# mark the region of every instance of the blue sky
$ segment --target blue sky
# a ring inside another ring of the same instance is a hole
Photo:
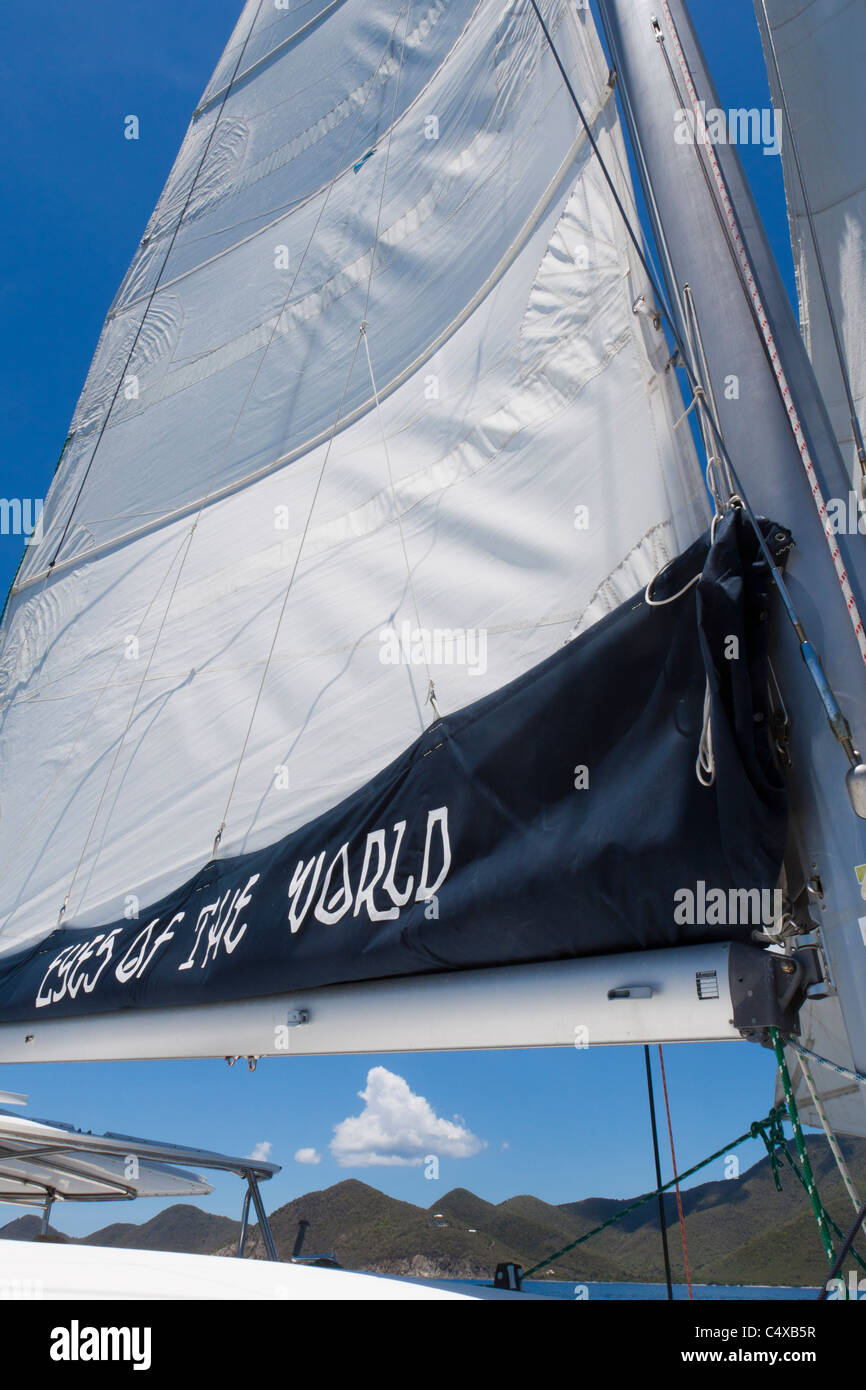
[[[360,1177],[405,1200],[428,1206],[453,1186],[467,1186],[493,1202],[524,1191],[558,1203],[590,1195],[627,1196],[654,1185],[642,1049],[608,1048],[594,1050],[269,1060],[254,1072],[216,1062],[0,1067],[0,1088],[30,1093],[30,1115],[68,1120],[93,1131],[113,1130],[242,1153],[267,1142],[284,1171],[265,1190],[269,1207],[346,1177]],[[0,344],[0,404],[5,429],[0,495],[42,497],[47,489],[104,317],[170,168],[191,113],[238,14],[241,0],[130,0],[111,6],[89,0],[12,0],[0,22],[0,111],[5,139],[0,291],[4,332]],[[668,1047],[666,1061],[681,1170],[744,1130],[771,1105],[774,1068],[770,1054],[748,1044]],[[441,1158],[439,1181],[425,1181],[423,1169],[404,1167],[342,1168],[328,1149],[336,1124],[363,1110],[359,1096],[369,1069],[380,1065],[400,1076],[442,1117],[458,1121],[485,1145],[469,1158]],[[751,0],[692,0],[691,8],[725,106],[765,106],[769,98]],[[781,266],[792,284],[779,159],[747,147],[742,153]],[[114,1220],[145,1220],[162,1203],[56,1208],[55,1225],[75,1235]],[[20,541],[0,535],[0,590],[5,594],[20,557]],[[239,1183],[225,1179],[205,1206],[235,1215],[240,1205]],[[140,140],[123,140],[123,117],[134,111],[140,118]],[[316,1167],[295,1163],[293,1153],[311,1147],[323,1156]],[[752,1142],[739,1151],[744,1165],[760,1158],[761,1146]],[[705,1175],[723,1177],[721,1161]],[[16,1212],[0,1207],[0,1224]]]

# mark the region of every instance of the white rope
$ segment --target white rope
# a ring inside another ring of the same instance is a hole
[[[704,404],[705,400],[705,393],[702,386],[695,386],[690,404],[681,414],[674,423],[672,428],[677,429],[685,421],[692,411],[699,403]]]
[[[702,728],[695,767],[696,775],[701,785],[708,787],[712,785],[715,779],[715,767],[712,742],[711,717],[711,696],[709,680],[707,676],[703,706]],[[677,600],[698,583],[702,574],[701,570],[673,595],[663,599],[655,599],[652,595],[653,587],[667,564],[647,584],[643,598],[649,607],[662,607]],[[713,539],[716,519],[714,516],[713,527]]]
[[[655,599],[652,595],[652,591],[660,576],[669,568],[673,561],[669,561],[660,568],[646,586],[644,593],[644,600],[650,607],[661,607],[675,601],[701,580],[702,569],[677,592],[664,599]],[[711,546],[715,541],[717,528],[725,513],[717,510],[712,519],[710,531]],[[737,494],[733,494],[729,500],[728,506],[738,505],[742,506],[742,500]]]
[[[711,691],[709,677],[706,678],[702,720],[702,727],[695,767],[696,775],[702,786],[709,787],[714,784],[716,772],[712,738],[711,715]],[[651,607],[660,607],[676,601],[698,583],[702,575],[702,569],[677,592],[664,599],[655,599],[652,595],[652,590],[659,577],[670,564],[662,567],[648,583],[644,592],[644,601]],[[711,524],[711,545],[715,541],[717,526],[725,513],[717,510]],[[732,494],[727,506],[742,505],[742,499],[736,494]],[[699,394],[696,394],[692,404],[697,402]],[[701,397],[703,392],[699,389]]]
[[[660,607],[668,605],[681,597],[700,581],[702,571],[700,571],[679,590],[675,594],[663,599],[654,599],[651,592],[655,584],[668,565],[667,564],[653,576],[647,585],[644,594],[644,602],[651,607]]]
[[[723,461],[717,453],[708,453],[705,474],[705,480],[707,488],[713,498],[717,513],[723,505],[718,473],[723,467]]]
[[[709,680],[707,676],[704,696],[702,729],[697,759],[695,765],[696,775],[702,786],[709,787],[715,782],[715,766],[712,737],[711,716],[711,693]]]

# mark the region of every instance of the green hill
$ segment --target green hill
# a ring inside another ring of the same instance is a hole
[[[42,1217],[31,1214],[16,1218],[0,1228],[0,1239],[28,1241],[37,1240],[46,1240],[52,1243],[68,1243],[70,1239],[49,1225],[46,1238],[41,1236]]]
[[[656,1201],[652,1200],[586,1243],[553,1261],[554,1253],[635,1200],[591,1197],[555,1206],[526,1193],[494,1204],[464,1188],[452,1189],[426,1208],[390,1197],[364,1182],[350,1179],[292,1200],[271,1214],[271,1225],[279,1257],[290,1258],[301,1218],[310,1222],[304,1254],[334,1254],[344,1267],[414,1276],[488,1277],[500,1261],[515,1260],[526,1268],[547,1260],[546,1275],[573,1281],[661,1282],[663,1270]],[[692,1279],[701,1283],[817,1285],[826,1270],[826,1261],[806,1194],[787,1166],[782,1168],[783,1191],[776,1191],[767,1157],[732,1180],[707,1182],[682,1193]],[[234,1255],[240,1223],[179,1203],[140,1225],[118,1222],[84,1238],[93,1245]],[[842,1229],[849,1227],[852,1209],[824,1139],[812,1136],[808,1148],[823,1201]],[[665,1209],[674,1279],[683,1283],[685,1271],[675,1198],[668,1194]],[[866,1140],[848,1139],[842,1145],[857,1186],[866,1191]],[[25,1216],[0,1229],[0,1236],[30,1240],[39,1229],[39,1217]],[[249,1229],[248,1254],[259,1259],[265,1255],[256,1226]]]
[[[190,1204],[177,1204],[165,1209],[143,1224],[127,1223],[115,1223],[99,1230],[84,1238],[82,1243],[101,1246],[169,1251],[179,1253],[213,1253],[232,1239],[236,1241],[240,1223],[229,1218],[208,1213]]]

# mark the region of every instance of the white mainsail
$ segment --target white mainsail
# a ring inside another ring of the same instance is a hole
[[[781,111],[784,99],[790,124],[782,137],[782,154],[802,332],[855,491],[860,489],[862,468],[858,458],[857,441],[821,274],[823,270],[861,435],[866,415],[866,159],[862,120],[853,119],[866,69],[866,25],[862,5],[844,0],[816,0],[805,6],[797,0],[755,0],[775,106]]]
[[[45,510],[42,538],[29,546],[6,609],[0,651],[0,941],[7,952],[64,926],[100,923],[144,907],[204,865],[223,825],[219,856],[265,846],[339,802],[408,745],[430,717],[428,678],[443,714],[496,689],[550,653],[574,630],[635,591],[706,525],[707,501],[687,427],[673,429],[683,406],[641,270],[530,8],[500,0],[347,0],[286,11],[250,0],[192,122],[171,175],[107,319]],[[623,200],[634,206],[608,70],[588,11],[554,0],[543,9]],[[383,635],[404,627],[476,640],[473,660],[401,664],[383,661]]]

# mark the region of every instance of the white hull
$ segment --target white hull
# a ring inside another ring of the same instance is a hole
[[[0,1298],[30,1300],[133,1300],[332,1301],[501,1300],[533,1296],[452,1282],[403,1279],[293,1264],[221,1257],[71,1245],[43,1244],[2,1240],[0,1244]]]

